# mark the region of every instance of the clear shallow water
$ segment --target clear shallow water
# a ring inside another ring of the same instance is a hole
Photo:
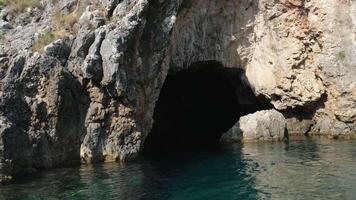
[[[292,141],[288,144],[281,143],[267,144],[252,144],[241,146],[237,145],[203,152],[192,152],[169,157],[142,158],[132,163],[123,166],[118,164],[106,164],[95,166],[86,166],[53,170],[37,174],[31,177],[24,178],[12,184],[0,186],[0,199],[134,199],[171,199],[178,200],[201,199],[223,200],[237,199],[356,199],[356,141],[327,140],[319,139],[317,140],[308,140]]]

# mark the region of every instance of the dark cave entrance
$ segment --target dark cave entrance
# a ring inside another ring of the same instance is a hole
[[[234,69],[224,68],[220,63],[213,61],[207,61],[194,64],[187,70],[168,75],[162,89],[154,111],[154,123],[151,131],[147,137],[144,146],[144,154],[158,154],[175,153],[194,150],[199,150],[216,146],[219,142],[221,135],[230,129],[238,120],[240,116],[260,110],[267,106],[261,99],[257,98],[249,87],[242,80],[242,71],[238,69]]]

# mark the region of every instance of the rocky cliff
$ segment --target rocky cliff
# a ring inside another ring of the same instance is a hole
[[[155,105],[167,75],[194,68],[195,63],[210,61],[218,62],[225,68],[240,69],[243,73],[238,78],[251,89],[256,97],[262,98],[286,117],[289,134],[322,135],[336,137],[355,137],[356,130],[356,2],[352,0],[258,0],[68,0],[0,0],[0,172],[2,180],[10,179],[14,176],[42,169],[77,163],[87,163],[109,161],[123,161],[134,158],[144,148],[144,142],[152,127]]]

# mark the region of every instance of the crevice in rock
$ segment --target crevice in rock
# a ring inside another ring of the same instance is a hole
[[[239,117],[263,109],[269,108],[270,104],[255,96],[250,87],[242,81],[243,71],[239,69],[233,69],[225,68],[219,63],[215,61],[207,61],[193,64],[186,70],[173,74],[168,75],[162,89],[158,100],[156,104],[154,115],[154,123],[151,131],[147,137],[144,146],[144,154],[153,155],[151,154],[177,153],[187,151],[204,149],[216,146],[219,142],[221,135],[227,131],[238,121]]]
[[[108,19],[111,19],[115,10],[118,5],[119,4],[123,1],[121,0],[114,0],[111,4],[108,9],[107,15]]]

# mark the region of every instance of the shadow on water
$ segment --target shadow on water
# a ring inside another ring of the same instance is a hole
[[[237,147],[232,148],[217,148],[204,151],[189,152],[182,154],[164,157],[142,157],[135,161],[125,165],[121,165],[116,163],[60,169],[38,174],[36,177],[27,177],[17,181],[9,185],[5,185],[0,188],[0,199],[255,199],[257,193],[254,189],[254,183],[253,178],[245,173],[246,164],[241,157],[241,147]]]
[[[198,151],[194,151],[177,154],[173,154],[173,156],[164,155],[152,157],[143,157],[145,163],[143,171],[147,178],[145,184],[154,185],[157,190],[153,194],[161,194],[155,199],[255,199],[257,193],[254,189],[254,182],[253,177],[246,174],[246,163],[242,158],[241,147],[240,145],[226,147],[216,146],[216,148],[205,149]],[[149,198],[152,191],[148,191],[146,198]]]
[[[25,177],[11,184],[0,186],[0,199],[25,199],[131,199],[135,200],[146,199],[175,199],[179,200],[202,199],[223,200],[236,199],[244,199],[248,200],[261,199],[353,199],[356,194],[355,190],[356,186],[356,176],[355,141],[350,141],[314,139],[303,139],[287,143],[247,144],[212,148],[206,150],[186,152],[174,155],[149,157],[143,156],[131,163],[124,165],[115,163],[68,168],[53,170],[37,174],[31,177]]]

